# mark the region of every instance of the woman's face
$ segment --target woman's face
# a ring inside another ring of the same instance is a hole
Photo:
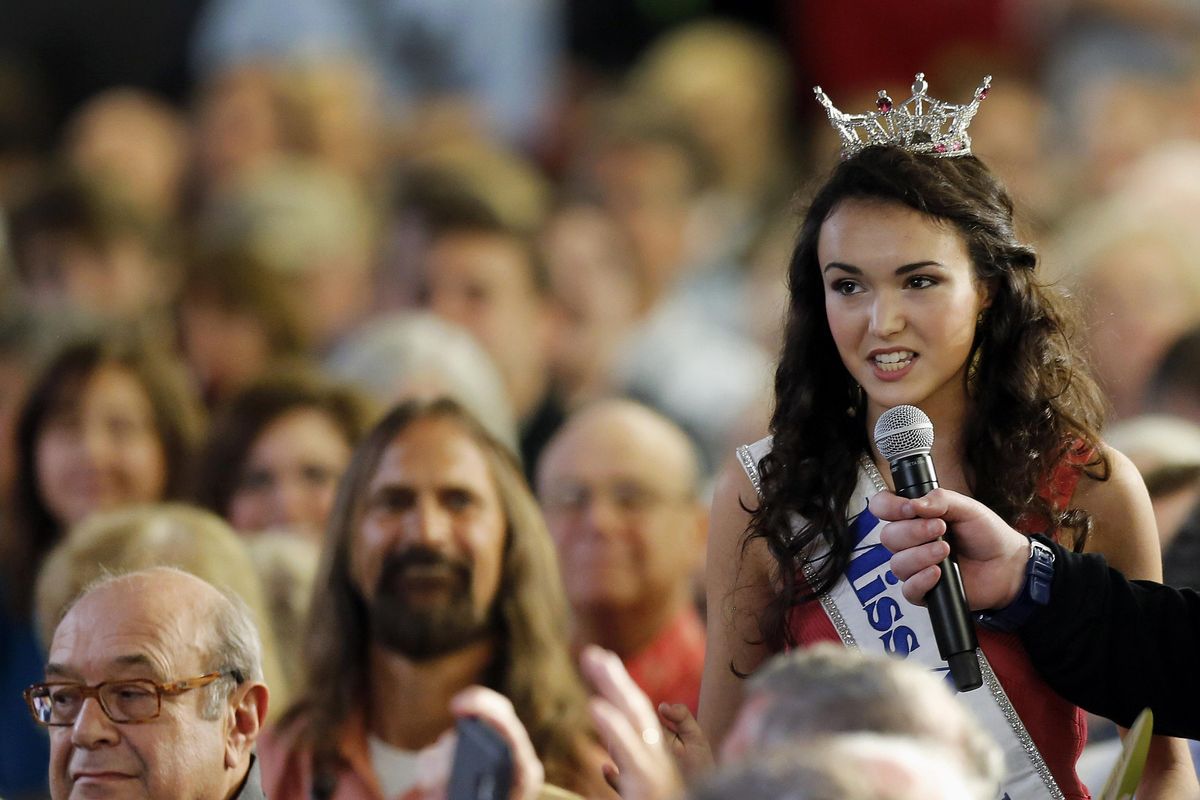
[[[882,411],[900,404],[918,405],[933,416],[938,406],[963,401],[963,380],[978,317],[988,301],[986,289],[976,280],[965,242],[951,226],[897,203],[850,200],[839,204],[820,229],[818,249],[829,326],[843,363],[868,396],[868,419],[876,419]]]
[[[118,365],[103,365],[84,381],[75,403],[47,417],[35,442],[36,479],[41,498],[53,517],[64,525],[73,525],[94,511],[162,500],[167,482],[166,456],[157,429],[149,396],[133,373]]]
[[[234,528],[243,532],[259,532],[270,529],[284,529],[320,539],[335,499],[338,482],[349,462],[352,450],[344,435],[325,412],[314,408],[299,408],[285,412],[264,428],[250,448],[228,507],[228,520]]]

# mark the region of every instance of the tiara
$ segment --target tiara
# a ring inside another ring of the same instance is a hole
[[[859,114],[846,114],[835,107],[820,86],[814,87],[816,98],[826,110],[831,123],[842,139],[842,159],[848,158],[873,145],[897,146],[913,152],[942,157],[962,156],[971,154],[971,141],[966,129],[977,112],[980,102],[988,96],[992,76],[986,76],[976,90],[972,100],[963,106],[927,97],[928,86],[923,73],[917,73],[912,86],[912,97],[896,106],[885,90],[879,90],[876,102],[876,111]]]

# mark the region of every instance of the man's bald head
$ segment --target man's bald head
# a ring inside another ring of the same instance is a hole
[[[194,632],[194,646],[211,660],[227,663],[231,670],[235,669],[246,679],[262,682],[262,643],[251,613],[240,597],[229,591],[220,589],[191,573],[174,567],[159,566],[131,572],[106,575],[90,583],[63,610],[59,624],[65,621],[74,608],[84,602],[98,603],[113,592],[130,611],[147,605],[150,611],[160,610],[175,626]]]
[[[539,490],[548,478],[547,472],[556,467],[556,451],[582,446],[592,448],[596,442],[607,441],[610,445],[624,448],[629,456],[640,455],[654,461],[662,471],[670,473],[676,486],[683,490],[698,493],[701,478],[699,453],[696,445],[680,426],[656,410],[631,400],[612,398],[590,403],[573,414],[563,425],[547,445],[538,465],[537,479]]]
[[[537,488],[558,552],[572,606],[579,612],[631,609],[688,597],[690,577],[702,554],[705,514],[698,497],[699,462],[695,445],[677,425],[649,408],[627,400],[603,400],[587,406],[572,415],[546,447],[538,466]]]
[[[261,682],[261,644],[245,605],[194,576],[176,569],[161,567],[102,579],[85,590],[66,611],[54,632],[46,671],[47,681],[92,687],[122,683],[122,691],[84,699],[63,723],[51,725],[50,785],[55,800],[93,791],[117,797],[185,798],[191,800],[227,800],[248,774],[253,745],[267,712],[267,689]],[[130,697],[148,695],[158,706],[131,712],[120,705]]]

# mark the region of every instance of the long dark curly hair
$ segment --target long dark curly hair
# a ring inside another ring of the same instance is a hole
[[[775,378],[775,406],[771,421],[772,451],[760,462],[761,494],[742,546],[757,538],[765,540],[778,568],[776,600],[759,621],[764,643],[776,650],[795,644],[786,625],[790,609],[830,589],[849,564],[851,548],[845,511],[856,483],[859,456],[870,452],[860,390],[842,363],[829,328],[817,253],[819,229],[839,204],[850,199],[898,203],[950,225],[965,241],[978,280],[991,288],[991,302],[978,324],[966,374],[969,403],[964,430],[964,468],[972,494],[1011,524],[1069,531],[1080,548],[1090,528],[1090,518],[1079,509],[1055,509],[1040,492],[1048,472],[1072,450],[1090,455],[1081,466],[1094,478],[1106,480],[1109,466],[1099,447],[1099,432],[1107,407],[1072,338],[1073,325],[1064,295],[1037,280],[1035,251],[1015,238],[1011,197],[977,157],[939,158],[876,145],[840,163],[815,194],[804,216],[788,271],[790,301],[781,356]],[[797,574],[808,546],[821,538],[829,544],[829,555],[809,564],[817,577],[810,583]],[[807,522],[796,532],[792,527],[797,515]]]

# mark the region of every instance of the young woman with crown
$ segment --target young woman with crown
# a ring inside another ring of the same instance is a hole
[[[870,435],[882,412],[901,403],[918,406],[931,418],[936,432],[932,454],[942,486],[975,496],[1023,531],[1047,533],[1079,549],[1100,552],[1128,577],[1161,579],[1161,566],[1154,519],[1146,490],[1129,460],[1100,441],[1104,402],[1074,344],[1068,311],[1057,293],[1038,282],[1035,253],[1015,238],[1011,198],[971,150],[966,127],[989,89],[986,79],[968,105],[954,105],[928,98],[923,76],[918,74],[911,99],[897,106],[881,91],[875,112],[851,116],[838,111],[819,88],[815,91],[844,142],[843,159],[814,197],[803,220],[789,270],[790,302],[769,437],[742,449],[717,482],[708,553],[709,636],[700,707],[700,725],[714,746],[726,735],[740,702],[740,680],[773,652],[824,640],[895,654],[944,671],[926,610],[904,600],[865,502],[890,482],[890,469]],[[1002,746],[1006,763],[1001,795],[1015,799],[1090,796],[1073,769],[1087,737],[1084,716],[1040,681],[1013,633],[978,629],[983,688],[960,694]],[[1156,739],[1138,798],[1193,796],[1198,787],[1183,741]]]

